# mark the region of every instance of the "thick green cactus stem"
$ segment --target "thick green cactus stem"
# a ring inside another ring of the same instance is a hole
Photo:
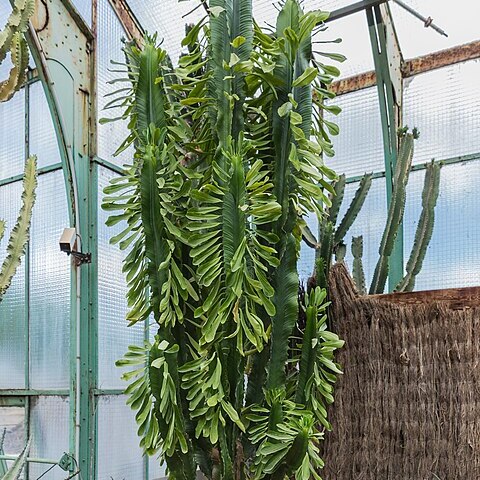
[[[370,189],[372,182],[372,174],[365,174],[360,181],[359,186],[351,203],[340,224],[337,228],[335,233],[334,240],[335,245],[339,244],[343,239],[355,220],[364,204],[367,195]]]
[[[433,161],[427,166],[422,197],[422,210],[416,231],[414,243],[406,268],[406,274],[396,287],[396,291],[410,291],[414,289],[416,275],[420,272],[433,231],[435,210],[436,205],[439,193],[440,177],[440,165]]]
[[[0,82],[0,102],[4,102],[10,100],[13,96],[23,85],[26,79],[26,74],[29,58],[27,44],[22,33],[17,33],[13,36],[11,48],[11,57],[13,65],[12,69],[11,69],[7,80]]]
[[[22,204],[16,224],[13,229],[10,236],[7,248],[7,256],[2,265],[0,272],[0,302],[6,291],[10,285],[13,277],[20,263],[26,247],[29,237],[29,231],[32,212],[35,199],[35,191],[37,183],[36,166],[36,156],[30,156],[26,162],[23,183]]]
[[[11,48],[14,36],[18,33],[23,34],[27,30],[29,19],[33,15],[35,6],[35,0],[16,0],[13,6],[12,12],[7,20],[4,30],[0,32],[0,62],[2,62]]]
[[[335,193],[332,197],[332,204],[328,211],[329,219],[333,224],[336,224],[338,214],[342,204],[345,192],[346,178],[345,174],[342,174],[334,184],[334,189]]]
[[[389,265],[389,259],[393,250],[397,234],[403,218],[406,198],[406,188],[412,163],[414,138],[416,137],[416,132],[412,133],[407,133],[401,138],[400,149],[394,175],[392,196],[388,211],[386,227],[385,228],[379,250],[379,258],[375,270],[369,293],[374,294],[383,293],[388,275]]]
[[[363,236],[352,237],[352,244],[351,248],[352,254],[354,258],[353,263],[353,271],[352,273],[354,282],[359,293],[363,295],[366,294],[366,287],[365,276],[362,257],[363,257]]]

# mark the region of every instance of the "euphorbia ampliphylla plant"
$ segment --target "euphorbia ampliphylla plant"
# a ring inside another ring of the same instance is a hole
[[[334,361],[334,351],[344,343],[326,327],[326,292],[310,282],[307,293],[300,288],[297,268],[304,217],[312,212],[321,218],[335,174],[323,164],[322,155],[332,153],[328,132],[336,134],[336,126],[323,120],[324,98],[332,96],[327,88],[338,71],[312,52],[312,36],[319,33],[328,14],[320,11],[304,13],[297,0],[286,0],[280,7],[275,31],[262,30],[252,19],[252,0],[211,0],[204,20],[188,29],[183,44],[186,51],[175,69],[155,38],[146,35],[143,46],[125,45],[127,75],[118,80],[126,83],[108,107],[124,107],[122,118],[129,120],[130,135],[118,150],[134,145],[133,163],[105,189],[104,209],[115,211],[108,224],[124,223],[125,229],[111,240],[126,251],[124,270],[128,283],[129,323],[154,321],[159,329],[152,343],[131,347],[119,365],[135,367],[123,375],[130,383],[126,391],[136,415],[142,447],[149,454],[160,451],[171,479],[194,479],[199,468],[208,479],[319,478],[319,446],[325,430],[329,429],[326,406],[333,402],[333,385],[340,370]],[[342,59],[329,53],[327,58]]]

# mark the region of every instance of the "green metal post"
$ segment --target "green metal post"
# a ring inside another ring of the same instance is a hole
[[[384,149],[385,173],[386,180],[387,208],[391,201],[393,186],[393,175],[398,155],[397,133],[401,120],[402,81],[400,68],[394,69],[395,63],[400,63],[401,55],[398,45],[395,41],[395,34],[387,6],[383,5],[366,10],[367,17],[376,73]],[[388,280],[389,292],[393,290],[403,276],[403,224],[400,225],[393,252],[389,261],[389,276]],[[387,36],[387,27],[389,31]]]

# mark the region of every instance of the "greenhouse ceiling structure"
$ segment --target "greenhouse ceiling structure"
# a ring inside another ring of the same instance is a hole
[[[126,328],[126,285],[122,270],[122,252],[108,240],[123,228],[105,226],[108,213],[100,209],[104,187],[132,158],[131,148],[116,156],[112,155],[127,134],[127,124],[100,122],[111,112],[103,110],[116,86],[112,81],[116,76],[111,60],[123,61],[122,45],[125,40],[141,42],[144,32],[157,32],[174,63],[179,59],[186,24],[198,21],[204,13],[195,0],[38,0],[27,36],[32,59],[26,84],[11,100],[0,104],[0,216],[11,228],[20,207],[24,160],[34,152],[38,157],[38,187],[27,253],[0,308],[0,426],[5,425],[7,433],[0,457],[0,474],[22,450],[28,437],[32,441],[25,480],[74,478],[106,480],[160,479],[165,475],[155,457],[144,457],[138,443],[134,414],[125,403],[124,384],[115,363],[132,343],[139,345],[153,334],[148,324]],[[339,78],[331,87],[337,96],[331,101],[343,109],[336,121],[341,131],[333,140],[335,155],[325,163],[346,177],[345,199],[352,199],[364,172],[373,172],[372,188],[345,241],[362,233],[364,240],[364,266],[367,279],[371,279],[392,193],[392,171],[397,159],[396,130],[405,125],[419,129],[404,219],[391,261],[388,288],[391,292],[401,277],[413,243],[422,202],[422,188],[427,164],[432,160],[442,164],[440,192],[433,236],[415,289],[422,290],[476,286],[480,284],[480,194],[480,42],[476,1],[460,0],[453,5],[445,0],[362,0],[304,0],[304,8],[332,11],[321,39],[343,41],[322,47],[346,55]],[[66,227],[74,227],[79,235],[79,251],[91,254],[91,262],[74,261],[58,249],[60,236]],[[259,25],[272,23],[276,14],[275,1],[254,0],[254,14]],[[314,252],[306,247],[301,253],[301,274],[307,279]],[[9,0],[0,0],[0,22],[3,26],[12,9]],[[0,66],[0,80],[6,79],[10,66],[7,60]],[[7,236],[0,243],[0,255],[5,255]],[[347,264],[353,260],[349,247],[346,253]]]

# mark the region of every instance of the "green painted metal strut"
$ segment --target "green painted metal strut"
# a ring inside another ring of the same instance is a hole
[[[397,132],[401,124],[402,79],[400,70],[401,56],[389,11],[388,6],[380,5],[366,10],[368,25],[374,60],[377,80],[377,88],[379,101],[384,149],[384,155],[387,199],[387,209],[390,204],[392,197],[394,172],[397,160],[398,150],[398,139]],[[389,261],[389,272],[388,283],[389,291],[393,291],[397,284],[403,277],[403,223],[399,228],[394,248]]]

